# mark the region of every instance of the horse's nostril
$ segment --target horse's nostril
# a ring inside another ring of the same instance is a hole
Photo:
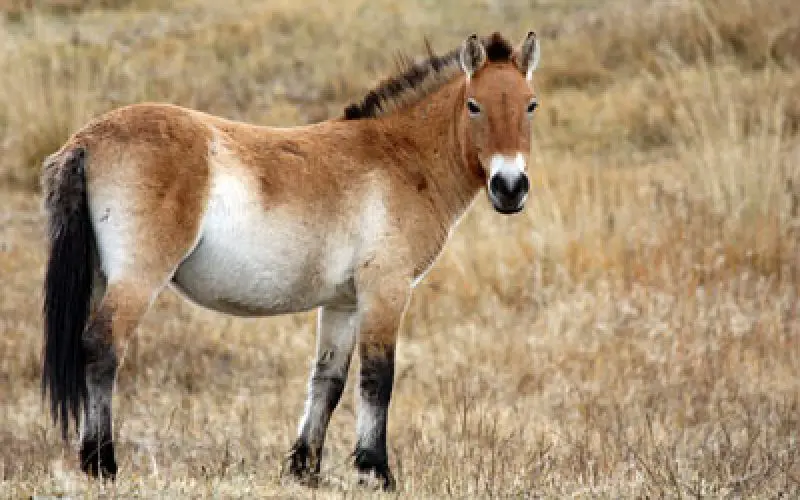
[[[495,195],[506,198],[511,196],[512,192],[512,187],[505,176],[501,175],[496,175],[491,178],[490,184],[490,188]]]
[[[510,179],[505,175],[497,175],[493,176],[490,182],[490,188],[493,194],[498,197],[506,200],[510,200],[524,196],[529,191],[529,182],[527,176],[523,174]]]
[[[519,195],[523,196],[529,192],[530,184],[527,175],[522,174],[518,179],[516,193]]]

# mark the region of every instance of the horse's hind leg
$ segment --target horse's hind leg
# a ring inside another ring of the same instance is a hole
[[[80,458],[82,469],[91,476],[100,475],[114,477],[117,471],[112,436],[112,396],[118,366],[124,355],[129,340],[140,320],[158,294],[171,279],[175,269],[193,249],[198,238],[196,234],[187,231],[181,237],[170,241],[158,240],[158,231],[138,231],[137,246],[130,245],[122,251],[113,245],[123,239],[100,223],[100,230],[96,232],[98,249],[104,272],[107,277],[105,292],[82,337],[86,387],[86,401],[81,436]],[[114,259],[123,254],[124,260]]]
[[[83,337],[87,397],[81,434],[80,461],[82,470],[92,476],[115,477],[117,470],[112,435],[112,396],[118,364],[128,338],[147,309],[151,300],[159,292],[159,287],[149,286],[130,280],[119,280],[108,284],[105,293],[86,330]]]
[[[159,122],[159,128],[151,130],[147,124],[136,130],[135,140],[95,142],[88,145],[87,187],[89,208],[100,267],[107,278],[106,291],[82,336],[85,362],[86,402],[81,437],[80,459],[82,469],[90,474],[114,475],[116,471],[112,438],[112,396],[118,364],[122,359],[129,339],[140,320],[160,291],[171,279],[175,270],[197,245],[210,183],[206,146],[208,139],[202,127],[187,133],[181,131],[178,124],[160,120],[158,113],[143,122],[150,125]],[[159,142],[168,138],[172,141],[168,146]]]

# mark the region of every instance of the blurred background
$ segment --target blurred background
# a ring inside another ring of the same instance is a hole
[[[147,100],[166,101],[253,123],[288,126],[333,118],[395,68],[396,54],[424,55],[424,36],[440,53],[455,48],[468,33],[499,31],[517,42],[532,28],[541,35],[542,62],[534,77],[541,103],[534,121],[530,202],[522,215],[502,218],[480,197],[424,283],[418,287],[402,328],[389,430],[390,456],[402,492],[411,497],[768,497],[800,495],[800,302],[800,5],[794,0],[338,0],[330,3],[295,0],[0,0],[0,498],[45,495],[176,497],[345,497],[371,494],[352,487],[349,455],[354,444],[354,385],[351,380],[327,437],[323,487],[315,492],[280,481],[280,468],[301,412],[314,342],[314,313],[251,321],[203,311],[165,291],[146,317],[120,371],[114,417],[121,477],[112,487],[88,482],[79,474],[73,447],[63,445],[39,397],[41,283],[44,258],[44,228],[38,184],[41,161],[92,116],[121,105]]]

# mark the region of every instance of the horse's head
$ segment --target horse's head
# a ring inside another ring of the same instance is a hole
[[[530,124],[538,103],[532,82],[532,75],[539,61],[539,43],[535,34],[530,32],[516,51],[498,32],[481,42],[476,35],[472,35],[463,42],[460,54],[461,66],[466,75],[466,88],[463,112],[465,116],[465,144],[468,160],[473,163],[477,160],[485,173],[488,196],[497,211],[506,214],[516,213],[524,207],[529,188],[529,183],[526,168],[530,153]]]

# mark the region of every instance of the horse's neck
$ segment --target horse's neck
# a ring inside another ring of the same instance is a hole
[[[407,109],[398,113],[396,118],[390,115],[385,118],[385,131],[390,134],[402,135],[414,145],[419,165],[401,165],[397,167],[419,169],[426,179],[426,185],[430,192],[431,198],[442,212],[443,224],[449,227],[455,224],[472,202],[483,185],[483,180],[480,167],[476,162],[471,162],[464,151],[464,136],[461,123],[464,94],[463,80],[456,79]]]

